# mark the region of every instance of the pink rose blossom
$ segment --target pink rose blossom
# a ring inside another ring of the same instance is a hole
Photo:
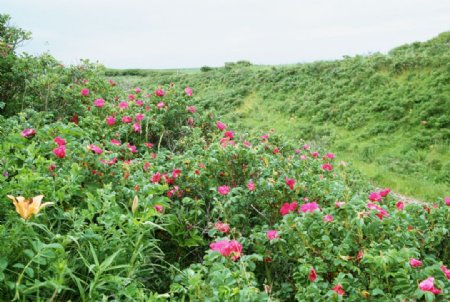
[[[411,266],[412,267],[414,268],[422,266],[423,262],[422,264],[422,261],[419,260],[414,258],[411,258],[409,262]]]
[[[139,107],[142,106],[144,105],[142,104],[144,104],[142,100],[136,100],[135,103],[135,105]]]
[[[153,149],[153,144],[148,142],[144,143],[145,146],[151,149],[152,147]]]
[[[107,125],[112,126],[114,125],[116,121],[114,117],[112,116],[108,116],[106,119],[106,121]]]
[[[26,128],[28,129],[24,129],[21,133],[21,137],[22,136],[26,138],[29,138],[35,135],[36,133],[35,129],[30,128]]]
[[[59,146],[66,145],[66,140],[65,140],[60,137],[56,137],[54,140],[55,143]]]
[[[137,153],[138,150],[137,150],[136,146],[132,145],[128,143],[127,145],[127,149],[133,153]]]
[[[345,202],[336,201],[335,204],[337,208],[341,208],[344,204],[345,206]]]
[[[81,91],[81,95],[84,96],[89,96],[89,89],[85,88],[84,87]]]
[[[188,106],[187,109],[188,112],[192,113],[196,113],[197,111],[196,107],[194,106]]]
[[[404,202],[400,201],[396,203],[396,208],[401,211],[402,210],[403,210],[405,206]]]
[[[325,171],[328,171],[329,172],[333,170],[333,168],[331,164],[327,163],[322,165],[322,169]]]
[[[311,282],[315,282],[317,278],[317,274],[314,268],[311,268],[310,271],[308,278]]]
[[[65,145],[60,145],[60,146],[54,149],[53,150],[54,155],[58,157],[59,158],[64,158],[66,155],[66,150]]]
[[[328,222],[332,222],[334,219],[332,215],[325,215],[324,217],[324,221]]]
[[[308,144],[304,144],[303,147],[304,150],[309,150],[310,148],[310,146]]]
[[[341,296],[345,294],[345,292],[341,284],[338,284],[331,289],[336,292],[338,295],[342,295]]]
[[[242,245],[238,242],[235,240],[230,241],[226,239],[224,240],[218,241],[214,243],[211,243],[210,246],[211,250],[219,252],[222,255],[226,257],[232,257],[235,261],[240,258],[242,251]]]
[[[158,172],[157,172],[153,174],[151,178],[151,182],[155,184],[160,182],[162,175]]]
[[[315,202],[309,202],[311,203],[307,203],[300,206],[299,212],[307,213],[308,212],[313,212],[320,209],[317,203]]]
[[[382,197],[380,193],[378,192],[371,192],[369,196],[369,199],[372,201],[377,202],[382,200]]]
[[[260,139],[263,139],[264,140],[269,138],[269,134],[267,133],[265,134],[261,136],[260,135]]]
[[[218,187],[217,192],[218,190],[218,193],[222,195],[226,195],[230,192],[230,188],[227,186],[226,185]]]
[[[220,221],[219,221],[215,223],[214,228],[219,231],[226,234],[227,233],[230,231],[230,226],[226,223],[224,223]]]
[[[165,103],[164,102],[160,102],[157,104],[157,108],[160,109],[164,108],[165,107]]]
[[[134,89],[135,93],[139,94],[137,93],[141,93],[141,91],[142,91],[140,87],[137,87]]]
[[[289,203],[287,202],[283,204],[281,208],[280,209],[280,214],[283,216],[295,211],[297,207],[297,202],[293,201],[295,202]]]
[[[313,158],[317,158],[319,155],[319,153],[317,152],[312,152],[311,155]]]
[[[131,123],[132,122],[132,118],[129,116],[125,116],[122,118],[122,122],[125,123]]]
[[[301,155],[300,158],[302,160],[307,160],[307,156],[305,155]]]
[[[418,288],[423,291],[426,291],[431,292],[434,294],[440,294],[442,291],[434,287],[434,277],[430,277],[420,282]]]
[[[247,186],[248,190],[253,191],[255,191],[255,187],[256,188],[254,183],[252,182],[254,181],[249,181],[247,184]]]
[[[450,197],[445,197],[444,200],[446,205],[449,206],[450,206]]]
[[[128,103],[125,101],[121,101],[118,106],[120,110],[121,109],[127,109],[128,107]]]
[[[286,185],[291,189],[289,190],[293,190],[296,183],[296,180],[295,179],[291,179],[286,177],[285,180]]]
[[[278,235],[278,231],[276,230],[271,230],[267,231],[266,235],[268,239],[268,240],[272,240],[279,237]]]
[[[244,147],[249,148],[251,147],[251,143],[247,141],[244,141],[243,144]]]
[[[93,144],[90,144],[88,147],[88,149],[97,154],[102,154],[103,150],[99,147]]]
[[[216,124],[217,128],[221,131],[222,131],[227,128],[227,125],[221,122],[222,121],[217,121]]]
[[[227,131],[224,133],[224,137],[228,137],[229,139],[233,139],[234,137],[234,132],[232,131]]]
[[[141,133],[142,132],[140,124],[137,122],[135,123],[134,123],[133,127],[135,132]]]
[[[186,87],[185,90],[186,95],[190,97],[193,95],[193,91],[192,88],[188,87]]]
[[[162,213],[164,208],[163,207],[162,205],[155,205],[154,208],[157,212]]]
[[[139,113],[135,115],[136,122],[137,121],[142,121],[144,117],[145,116],[141,113]]]
[[[119,140],[115,139],[111,139],[110,142],[110,143],[114,145],[119,146],[121,145],[121,142]]]
[[[335,158],[335,154],[331,153],[327,153],[326,156],[326,158],[330,159],[334,159]]]
[[[379,192],[382,197],[386,197],[391,191],[391,190],[390,188],[386,188],[384,189]]]
[[[162,89],[159,89],[155,90],[155,95],[159,97],[163,97],[165,95],[165,91]]]
[[[388,212],[379,206],[375,204],[370,202],[367,206],[369,209],[374,210],[377,212],[376,215],[381,220],[383,220],[383,217],[389,217],[389,216]]]
[[[100,98],[98,100],[97,98],[94,102],[94,106],[99,107],[97,108],[102,108],[105,104],[105,103],[104,99]]]
[[[448,270],[446,266],[442,265],[440,267],[442,271],[448,280],[450,280],[450,271],[449,268]]]

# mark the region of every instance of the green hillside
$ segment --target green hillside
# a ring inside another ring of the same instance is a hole
[[[133,76],[122,76],[133,74],[123,70],[109,70],[105,73],[124,86],[144,86],[150,83],[189,85],[194,89],[199,107],[218,110],[226,120],[248,128],[259,128],[265,131],[274,128],[294,141],[302,138],[312,145],[323,145],[336,152],[341,160],[349,161],[379,186],[388,186],[401,193],[424,199],[441,196],[450,190],[450,32],[446,32],[433,39],[422,43],[418,42],[398,47],[385,54],[378,53],[367,56],[346,57],[336,61],[325,61],[287,66],[255,66],[245,61],[229,63],[220,68],[201,67],[201,71],[168,70],[164,71],[140,70]]]

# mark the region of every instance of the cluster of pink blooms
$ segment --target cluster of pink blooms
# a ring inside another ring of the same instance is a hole
[[[63,139],[59,137],[54,138],[54,142],[59,146],[55,148],[52,151],[56,157],[60,158],[64,158],[66,155],[66,141]]]
[[[35,134],[36,136],[36,130],[32,128],[28,128],[24,129],[21,133],[21,137],[22,136],[26,138],[30,138],[34,136]]]
[[[230,257],[235,261],[240,258],[240,257],[242,253],[242,246],[238,241],[225,239],[226,240],[221,240],[210,244],[210,246],[211,250],[219,252],[222,255],[226,257]]]
[[[387,196],[391,191],[391,189],[389,188],[387,188],[380,191],[371,192],[369,196],[369,199],[374,202],[378,202],[382,200],[382,198]]]
[[[219,221],[215,223],[214,228],[219,231],[226,234],[227,233],[230,231],[230,227],[229,224],[221,222],[222,221]]]

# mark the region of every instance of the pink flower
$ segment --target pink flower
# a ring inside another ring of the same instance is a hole
[[[100,98],[98,100],[97,98],[94,102],[94,106],[98,107],[99,108],[103,107],[105,104],[105,103],[104,99]]]
[[[81,91],[81,95],[84,96],[88,96],[89,94],[89,89],[85,88],[84,87]]]
[[[244,147],[249,148],[251,147],[251,143],[247,141],[244,141],[243,143]]]
[[[110,160],[100,159],[100,163],[101,162],[110,166],[111,166],[116,163],[117,163],[118,159],[116,157]]]
[[[140,87],[137,87],[134,89],[135,93],[139,94],[137,93],[141,93],[141,91],[142,91]]]
[[[450,197],[445,197],[444,200],[446,205],[449,206],[450,206]]]
[[[122,122],[125,123],[131,123],[132,122],[132,118],[129,116],[125,116],[122,118]]]
[[[226,257],[230,257],[230,256],[235,260],[239,259],[241,255],[242,251],[242,245],[238,242],[235,240],[230,241],[226,239],[224,240],[218,241],[214,243],[211,243],[210,246],[211,250],[219,252],[222,255]]]
[[[54,140],[55,143],[59,146],[66,145],[66,140],[65,140],[60,137],[56,137]]]
[[[386,197],[391,191],[391,190],[390,188],[386,188],[384,189],[379,192],[382,197]]]
[[[226,223],[224,223],[220,221],[219,221],[215,223],[214,228],[219,231],[226,234],[227,233],[230,231],[230,226]]]
[[[128,150],[132,152],[133,153],[137,153],[138,150],[137,150],[136,146],[132,145],[128,143],[127,146]]]
[[[335,158],[335,154],[331,153],[327,153],[326,156],[326,158],[330,159],[334,159]]]
[[[227,186],[226,185],[218,187],[217,192],[218,190],[218,193],[222,195],[226,195],[230,192],[230,188]]]
[[[193,95],[193,91],[192,88],[188,87],[186,87],[185,90],[186,95],[190,97]]]
[[[342,296],[343,294],[344,296],[345,292],[342,286],[343,285],[338,284],[331,289],[337,293],[337,294]]]
[[[66,152],[65,145],[60,145],[60,146],[54,149],[53,150],[52,152],[59,158],[64,158],[66,156]]]
[[[129,94],[131,95],[128,95],[128,99],[131,101],[132,101],[136,98],[135,97],[133,94]]]
[[[125,101],[121,101],[118,106],[120,110],[121,109],[127,109],[128,107],[128,103]]]
[[[279,148],[277,147],[276,146],[273,150],[273,154],[278,154],[279,152]]]
[[[143,166],[144,171],[146,171],[151,167],[151,163],[147,162],[145,162]]]
[[[369,199],[372,201],[377,202],[382,200],[382,197],[380,193],[378,192],[371,192],[369,196]]]
[[[328,171],[329,172],[333,170],[333,168],[331,164],[327,163],[322,165],[322,169],[325,171]]]
[[[268,240],[272,240],[279,237],[278,235],[278,231],[276,230],[271,230],[267,231],[266,235],[268,239]]]
[[[162,89],[159,89],[155,90],[155,95],[159,97],[163,97],[165,95],[165,91]]]
[[[153,174],[151,178],[151,182],[155,184],[160,182],[161,178],[162,175],[158,172],[157,172]]]
[[[345,206],[345,202],[336,201],[335,204],[337,208],[341,208],[344,204]]]
[[[293,201],[295,202],[289,203],[287,202],[283,204],[281,208],[280,209],[280,214],[283,216],[289,214],[291,212],[295,211],[297,207],[297,202]]]
[[[307,156],[305,155],[301,155],[300,158],[302,160],[307,160]]]
[[[221,122],[222,121],[217,121],[216,124],[217,128],[221,131],[222,131],[227,128],[227,125]]]
[[[133,127],[135,132],[141,133],[142,132],[140,124],[137,122],[135,123],[134,123]]]
[[[142,121],[144,117],[145,116],[141,113],[139,113],[135,115],[135,119],[138,121]]]
[[[264,140],[269,138],[269,134],[267,133],[265,134],[261,136],[260,135],[260,139],[263,139]]]
[[[310,271],[308,278],[311,282],[314,282],[317,278],[317,274],[314,268],[311,268]]]
[[[174,169],[172,172],[172,178],[175,179],[179,177],[182,171],[181,169]]]
[[[227,131],[224,133],[224,137],[228,137],[229,139],[233,139],[234,137],[234,132],[232,131]]]
[[[412,267],[414,268],[422,266],[423,262],[422,264],[422,261],[419,260],[414,258],[411,258],[409,262],[411,266]]]
[[[434,294],[440,294],[442,291],[434,287],[434,277],[430,277],[420,282],[418,288],[423,291],[426,291],[431,292]]]
[[[162,213],[164,208],[163,207],[162,205],[155,205],[154,208],[157,212]]]
[[[317,158],[319,155],[319,153],[317,152],[312,152],[311,154],[313,158]]]
[[[21,133],[21,137],[22,136],[26,138],[29,138],[35,135],[36,133],[35,129],[31,128],[26,128],[28,129],[24,129]]]
[[[377,214],[375,215],[381,220],[383,220],[383,217],[389,217],[389,216],[388,212],[379,206],[375,204],[370,202],[371,203],[368,203],[367,207],[372,210],[376,210]]]
[[[139,106],[143,106],[143,104],[144,104],[142,100],[136,100],[135,103],[135,105],[141,107]]]
[[[97,154],[102,154],[103,150],[99,147],[93,144],[90,144],[88,147],[88,149],[92,151]]]
[[[292,190],[293,190],[296,183],[295,179],[290,179],[286,177],[285,180],[286,185]]]
[[[116,121],[114,117],[112,116],[108,116],[106,119],[106,121],[107,125],[112,126],[114,125]]]
[[[114,145],[119,146],[121,145],[121,142],[119,140],[115,139],[111,139],[110,142],[110,143]]]
[[[157,104],[157,108],[160,109],[164,108],[165,107],[165,103],[164,102],[160,102]]]
[[[308,203],[301,205],[299,212],[303,212],[304,213],[309,212],[313,212],[319,209],[319,207],[317,203],[315,202],[312,202]]]
[[[308,144],[304,144],[303,147],[304,150],[309,150],[310,146]]]
[[[332,215],[325,215],[324,217],[324,221],[328,222],[332,222],[334,219]]]
[[[247,188],[251,191],[255,191],[255,187],[256,188],[254,183],[252,182],[254,181],[249,181],[247,184]]]
[[[442,265],[440,267],[442,271],[448,280],[450,280],[450,271],[449,268],[448,270],[446,266]]]
[[[152,147],[153,149],[153,144],[148,142],[144,143],[145,146],[151,149]]]
[[[188,106],[187,109],[188,112],[192,113],[196,113],[197,110],[195,106]]]
[[[396,203],[396,208],[401,211],[402,210],[403,210],[405,206],[404,202],[400,201]]]

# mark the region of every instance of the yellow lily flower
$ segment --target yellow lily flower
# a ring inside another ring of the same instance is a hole
[[[42,200],[44,196],[45,195],[40,195],[36,196],[31,199],[27,199],[22,196],[19,196],[15,197],[11,195],[7,195],[8,198],[12,200],[15,206],[16,210],[22,218],[26,220],[30,218],[32,216],[39,213],[40,210],[45,207],[54,203],[52,202],[47,202],[42,204]]]

